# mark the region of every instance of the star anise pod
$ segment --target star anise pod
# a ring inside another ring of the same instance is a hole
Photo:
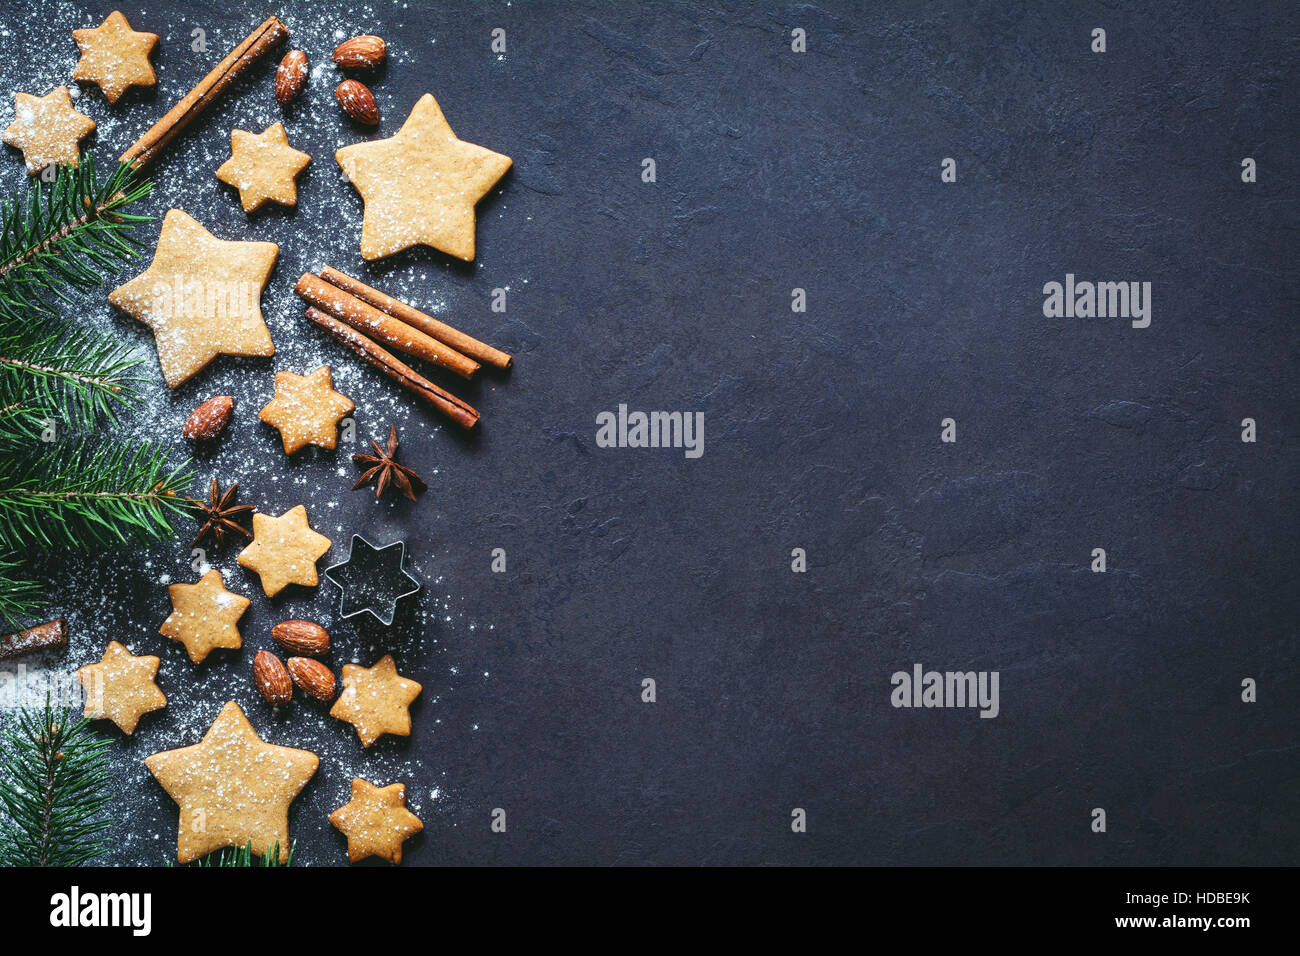
[[[352,456],[353,463],[364,470],[352,490],[358,489],[373,482],[376,488],[376,499],[380,498],[389,487],[395,487],[411,501],[416,501],[416,495],[424,492],[428,487],[421,477],[412,469],[396,461],[396,453],[399,443],[395,426],[390,425],[390,434],[385,448],[381,448],[372,438],[371,443],[376,454],[356,454]]]
[[[227,534],[238,534],[251,540],[252,533],[237,522],[242,516],[255,510],[254,505],[234,505],[238,484],[233,482],[223,494],[220,490],[217,480],[214,476],[211,481],[208,502],[186,497],[186,501],[199,511],[200,528],[191,546],[196,546],[206,537],[211,536],[216,547],[220,548],[224,543]]]

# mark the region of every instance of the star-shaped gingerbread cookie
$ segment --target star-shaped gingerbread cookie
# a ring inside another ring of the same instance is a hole
[[[422,690],[421,684],[398,675],[392,655],[386,655],[371,668],[346,663],[342,669],[343,690],[329,712],[331,716],[353,724],[364,747],[369,747],[385,733],[409,737],[411,726],[409,707]]]
[[[285,370],[275,374],[275,394],[271,401],[258,412],[259,420],[279,429],[285,454],[292,454],[308,444],[334,450],[337,444],[337,427],[339,422],[356,408],[350,399],[333,389],[332,374],[330,366],[321,366],[305,377]]]
[[[405,807],[405,784],[396,783],[380,789],[361,778],[353,778],[351,800],[328,816],[330,823],[347,836],[349,861],[356,862],[371,856],[378,856],[394,864],[400,864],[402,857],[402,845],[405,840],[423,830],[423,822]]]
[[[106,718],[112,721],[126,734],[132,734],[142,715],[166,707],[167,699],[155,682],[160,662],[157,656],[134,656],[119,642],[111,641],[100,662],[80,668],[76,674],[86,694],[85,717],[93,719]]]
[[[253,515],[254,540],[236,557],[240,565],[258,573],[266,596],[273,597],[291,583],[313,586],[318,584],[316,561],[331,548],[332,540],[310,528],[305,506],[299,505],[277,517],[258,513]]]
[[[192,663],[201,663],[213,649],[238,649],[242,647],[242,639],[236,623],[251,604],[249,599],[225,589],[221,573],[212,568],[195,584],[176,583],[168,586],[173,610],[160,628],[160,634],[184,644]]]
[[[166,214],[153,261],[146,271],[109,293],[110,303],[152,329],[164,378],[170,389],[179,387],[219,355],[270,356],[276,352],[260,307],[260,297],[278,256],[278,246],[269,242],[219,240],[183,210],[171,209]]]
[[[78,29],[71,31],[82,55],[73,72],[74,80],[94,83],[100,87],[109,103],[115,104],[124,92],[132,86],[154,86],[157,78],[149,59],[160,41],[157,34],[133,31],[125,16],[119,11],[113,11],[99,27],[92,29]]]
[[[15,119],[0,135],[4,143],[19,148],[23,153],[28,173],[34,175],[51,164],[77,166],[80,140],[96,128],[95,121],[73,109],[69,90],[61,85],[43,97],[37,97],[21,92],[15,92]]]
[[[432,94],[423,95],[397,134],[390,138],[351,145],[336,151],[336,160],[363,197],[365,207],[361,243],[362,256],[368,260],[382,258],[418,244],[427,245],[468,262],[475,258],[475,204],[492,189],[513,163],[509,157],[457,139]]]
[[[233,701],[227,702],[199,744],[154,754],[145,760],[146,766],[180,808],[178,836],[178,863],[185,864],[224,847],[243,847],[251,843],[253,852],[264,857],[278,844],[280,863],[287,863],[291,846],[287,808],[314,774],[320,761],[310,751],[269,744],[259,737],[239,706]]]
[[[268,202],[291,206],[297,204],[296,178],[311,161],[310,155],[290,147],[283,124],[277,122],[258,135],[236,128],[231,134],[232,154],[216,171],[217,179],[239,189],[242,208],[248,214]]]

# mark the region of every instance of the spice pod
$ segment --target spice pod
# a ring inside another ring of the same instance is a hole
[[[400,601],[417,593],[423,585],[404,570],[405,542],[399,540],[380,547],[373,545],[359,534],[353,534],[348,560],[325,569],[323,576],[341,590],[340,617],[346,619],[368,612],[386,627],[392,624]]]

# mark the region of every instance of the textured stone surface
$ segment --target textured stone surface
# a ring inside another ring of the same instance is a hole
[[[1297,427],[1297,8],[1289,3],[1081,9],[1077,4],[455,3],[282,6],[315,72],[304,101],[285,116],[291,144],[315,157],[300,183],[300,209],[247,218],[214,176],[235,124],[258,132],[276,119],[269,63],[158,165],[153,215],[179,203],[221,238],[273,239],[282,253],[263,303],[279,352],[274,360],[221,360],[175,395],[162,388],[145,330],[90,296],[86,321],[138,342],[146,357],[145,404],[126,429],[184,449],[179,426],[203,397],[236,394],[236,422],[199,465],[198,487],[214,471],[271,514],[303,502],[337,546],[358,530],[380,544],[403,536],[425,590],[395,631],[334,619],[336,595],[326,588],[269,602],[227,555],[218,564],[250,598],[243,652],[195,669],[155,631],[167,610],[162,575],[193,581],[184,544],[52,565],[52,599],[74,628],[67,668],[98,658],[109,638],[164,658],[159,682],[171,700],[117,755],[126,799],[112,863],[162,862],[174,843],[175,807],[142,770],[145,754],[194,741],[231,696],[269,742],[315,750],[323,762],[291,814],[302,862],[344,863],[344,840],[325,823],[355,777],[403,783],[426,832],[406,844],[406,863],[1295,863],[1297,859]],[[392,133],[423,92],[434,92],[458,136],[512,156],[516,167],[481,207],[476,264],[412,253],[368,269],[359,256],[360,202],[332,162],[336,146]],[[328,261],[518,354],[510,375],[450,386],[484,413],[482,434],[463,440],[307,327],[290,287],[300,272]],[[424,684],[409,741],[386,739],[363,755],[350,730],[309,701],[273,718],[255,697],[249,666],[275,622],[300,616],[330,627],[336,664],[394,651],[400,671]],[[357,405],[358,437],[401,430],[403,458],[431,481],[416,507],[351,492],[350,446],[289,461],[254,416],[277,368],[305,372],[323,361]],[[216,7],[142,3],[125,10],[134,28],[162,34],[157,96],[132,90],[113,111],[85,92],[101,152],[114,157],[269,11],[241,0]],[[5,17],[5,48],[31,50],[0,65],[0,89],[42,93],[66,79],[76,59],[70,29],[97,24],[112,4],[36,3],[31,15]],[[926,667],[1001,671],[1001,716],[889,707],[891,672]],[[618,406],[706,412],[705,454],[594,447],[595,414]],[[1153,282],[1153,323],[1043,318],[1041,287],[1064,276]],[[391,60],[373,86],[383,118],[377,134],[351,127],[333,105],[332,46],[356,32],[384,35]],[[1088,52],[1091,27],[1107,28],[1109,53]],[[1089,810],[1107,808],[1109,833],[1089,833]],[[1238,441],[1244,416],[1259,420],[1259,444]],[[510,288],[506,316],[488,311],[495,287]],[[1259,161],[1259,183],[1240,183],[1241,157]],[[939,443],[940,419],[958,420],[958,444]],[[958,159],[958,183],[938,182],[942,157]],[[1239,702],[1245,676],[1260,681],[1259,704]],[[809,833],[790,833],[791,807],[808,810]],[[507,549],[508,574],[489,573],[491,548]],[[1088,572],[1091,548],[1107,549],[1109,572]],[[808,30],[808,54],[788,52],[794,26]],[[808,574],[788,570],[794,546],[808,549]],[[490,30],[507,29],[508,53],[490,54]],[[489,833],[494,807],[508,810],[508,834]],[[808,313],[790,312],[791,288],[807,289]],[[209,54],[189,51],[192,29],[206,29]],[[639,702],[645,676],[657,680],[658,704]],[[658,183],[640,182],[642,158],[656,158]],[[11,154],[4,182],[26,178]]]

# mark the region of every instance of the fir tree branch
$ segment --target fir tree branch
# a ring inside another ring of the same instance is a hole
[[[38,582],[21,574],[22,564],[14,555],[0,556],[0,616],[10,625],[16,626],[20,619],[36,611],[40,605],[44,591]]]
[[[190,475],[167,467],[165,453],[150,445],[128,448],[82,438],[69,444],[51,445],[47,429],[50,423],[76,431],[114,420],[115,410],[137,399],[129,349],[111,336],[80,329],[60,317],[45,298],[48,294],[69,301],[68,289],[88,289],[98,284],[102,273],[135,256],[139,243],[130,232],[147,218],[126,211],[150,193],[151,183],[138,181],[134,169],[121,164],[101,183],[87,154],[77,168],[60,168],[50,187],[36,180],[25,197],[18,191],[0,205],[0,554],[29,555],[34,548],[107,546],[171,533],[171,514],[186,510],[182,495]],[[40,593],[37,583],[22,577],[13,558],[0,562],[0,615],[10,622],[33,609]]]
[[[11,452],[24,445],[28,445],[39,441],[43,420],[47,417],[44,408],[23,391],[10,375],[0,373],[0,454]]]
[[[13,718],[4,735],[0,757],[0,799],[8,818],[0,821],[0,864],[24,866],[77,866],[103,853],[108,848],[100,835],[110,824],[99,814],[107,802],[109,741],[88,730],[88,720],[76,718],[71,708],[53,709],[48,698],[40,711],[22,710]]]
[[[275,868],[291,866],[294,853],[294,844],[290,845],[288,859],[285,863],[279,862],[280,845],[277,840],[267,853],[263,855],[254,854],[251,842],[237,848],[229,848],[211,853],[187,866],[201,868],[218,867],[222,868],[235,867],[253,867],[257,866]],[[176,864],[169,862],[169,866]]]
[[[134,404],[137,397],[136,384],[142,380],[127,373],[139,363],[129,357],[129,347],[101,334],[71,328],[67,323],[31,315],[22,318],[0,319],[0,409],[12,405],[36,406],[36,417],[65,421],[74,428],[92,425],[97,420],[114,422],[116,406]],[[0,414],[0,433],[8,424]],[[3,401],[6,392],[9,402]]]
[[[150,182],[135,182],[133,169],[122,164],[101,184],[95,175],[93,159],[88,155],[77,168],[61,167],[49,188],[36,179],[26,200],[17,192],[0,205],[0,389],[8,383],[7,394],[0,392],[0,409],[18,406],[27,412],[20,422],[0,415],[0,445],[28,437],[39,419],[50,418],[75,428],[92,424],[97,417],[111,420],[115,407],[133,402],[138,379],[127,374],[134,365],[127,346],[112,337],[75,328],[71,323],[59,320],[41,293],[51,293],[66,299],[66,287],[86,289],[100,282],[99,270],[111,268],[135,255],[137,243],[129,231],[148,218],[125,213],[126,207],[143,199],[151,190]],[[44,405],[44,416],[30,405]]]
[[[166,451],[155,445],[119,446],[85,439],[68,448],[33,453],[14,459],[8,468],[0,470],[0,550],[30,551],[33,546],[44,548],[62,546],[82,548],[106,547],[172,534],[171,515],[189,511],[183,493],[193,476],[185,465],[169,469]]]
[[[47,188],[37,178],[26,203],[17,192],[0,208],[0,303],[16,308],[49,312],[37,295],[46,292],[66,299],[65,286],[86,289],[100,283],[99,270],[133,257],[139,245],[129,231],[149,218],[126,213],[125,208],[147,196],[153,187],[149,181],[137,182],[132,167],[122,164],[102,183],[97,180],[92,156],[86,155],[77,167],[59,167],[54,183]]]

